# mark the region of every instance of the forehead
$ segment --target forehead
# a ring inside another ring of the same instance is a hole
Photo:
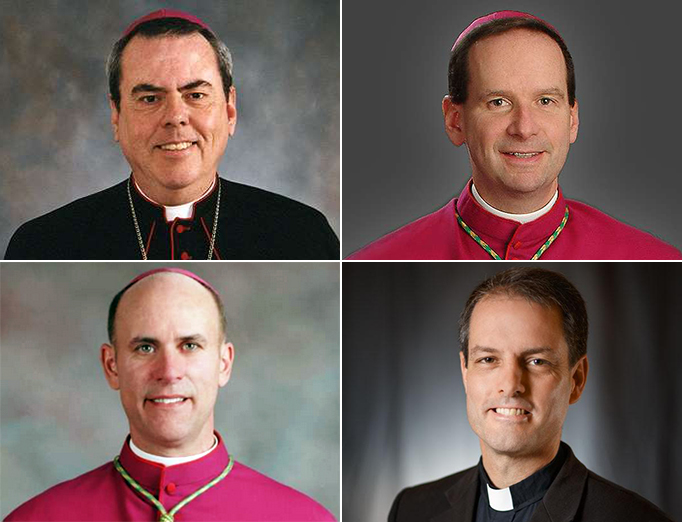
[[[566,81],[567,71],[563,54],[558,44],[549,36],[541,32],[525,29],[514,29],[504,33],[487,37],[474,43],[469,51],[468,66],[470,81],[470,88],[474,90],[517,90],[555,87],[567,90]]]
[[[210,329],[218,326],[218,308],[214,298],[210,291],[197,282],[181,274],[169,273],[161,273],[151,275],[137,283],[124,293],[120,301],[116,316],[117,328],[171,330],[187,328]]]
[[[211,45],[201,34],[195,33],[190,35],[177,36],[145,37],[137,35],[130,40],[123,52],[121,65],[122,83],[132,84],[143,83],[152,83],[159,85],[202,79],[206,80],[220,76],[216,55]]]
[[[562,316],[560,310],[555,306],[548,307],[531,301],[523,297],[494,295],[483,298],[474,308],[471,317],[470,326],[469,347],[480,346],[502,350],[521,350],[544,347],[559,348],[565,345]]]

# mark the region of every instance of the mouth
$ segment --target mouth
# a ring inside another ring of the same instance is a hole
[[[544,151],[501,151],[502,155],[506,158],[513,161],[518,161],[529,162],[536,161],[540,157],[541,157]]]
[[[497,408],[490,408],[494,413],[501,417],[512,420],[516,419],[517,420],[529,418],[532,414],[527,410],[519,408],[503,408],[499,407]]]
[[[197,145],[198,141],[183,141],[181,142],[170,142],[155,146],[157,148],[163,151],[170,152],[179,152],[188,150],[192,147]]]
[[[177,407],[183,404],[189,400],[189,397],[178,396],[161,396],[157,397],[145,398],[145,404],[149,403],[151,405],[155,407]]]

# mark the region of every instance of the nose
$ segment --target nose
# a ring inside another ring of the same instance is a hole
[[[511,117],[512,119],[507,129],[508,134],[519,138],[523,140],[526,140],[539,133],[539,125],[534,116],[530,107],[521,105],[517,105],[511,113]]]
[[[180,380],[184,377],[185,371],[185,360],[174,348],[168,349],[163,348],[159,351],[154,362],[153,375],[154,380],[166,383],[172,383]]]
[[[511,362],[503,366],[499,375],[499,380],[498,384],[499,388],[498,392],[501,396],[508,397],[512,397],[522,395],[525,391],[524,376],[525,378],[524,369],[516,362]]]
[[[189,118],[187,106],[182,96],[178,93],[172,93],[167,96],[165,110],[163,117],[163,126],[169,127],[173,127],[187,125]]]

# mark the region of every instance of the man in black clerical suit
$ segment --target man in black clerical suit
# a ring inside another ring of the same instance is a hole
[[[467,400],[467,414],[471,427],[479,438],[482,456],[477,466],[433,482],[405,489],[395,499],[389,515],[389,522],[598,522],[671,522],[670,518],[649,501],[589,471],[561,439],[562,427],[569,405],[578,401],[583,391],[588,373],[587,348],[588,321],[585,304],[579,292],[564,276],[544,269],[521,267],[504,271],[479,284],[470,296],[460,318],[461,369]]]
[[[78,200],[24,224],[13,235],[5,255],[9,259],[339,259],[339,242],[324,216],[313,208],[274,193],[221,179],[217,173],[218,165],[237,123],[236,92],[232,80],[232,58],[229,50],[202,20],[181,11],[161,9],[133,22],[114,46],[107,64],[112,125],[115,138],[132,169],[131,175],[124,181],[106,190]]]

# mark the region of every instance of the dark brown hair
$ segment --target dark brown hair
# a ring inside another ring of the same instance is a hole
[[[459,321],[459,341],[467,366],[468,364],[468,349],[470,320],[475,306],[486,297],[494,295],[503,295],[523,298],[546,307],[556,307],[561,313],[565,340],[568,346],[570,368],[587,352],[588,320],[585,302],[576,287],[563,275],[546,269],[531,267],[516,267],[501,272],[485,280],[474,289],[468,299]]]
[[[229,92],[233,82],[232,73],[232,58],[228,47],[209,30],[197,24],[181,18],[169,17],[147,21],[140,24],[132,31],[116,42],[108,58],[106,67],[108,78],[110,97],[120,113],[120,84],[122,76],[121,65],[123,51],[132,38],[137,35],[149,38],[165,36],[187,36],[197,33],[201,34],[213,48],[220,73],[226,99],[229,99]]]
[[[539,21],[531,18],[505,18],[491,21],[475,28],[461,40],[451,53],[448,70],[448,87],[449,95],[454,104],[464,104],[468,95],[469,72],[468,63],[468,56],[471,46],[476,42],[487,37],[504,33],[514,29],[525,29],[544,33],[553,39],[559,46],[563,54],[567,70],[567,88],[569,105],[573,107],[575,100],[575,72],[572,58],[563,40],[555,30]]]

